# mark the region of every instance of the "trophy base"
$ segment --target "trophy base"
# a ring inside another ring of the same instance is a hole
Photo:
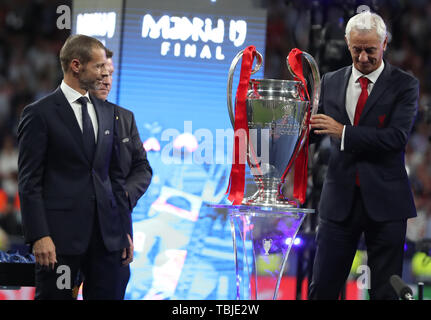
[[[314,209],[305,208],[301,208],[291,207],[279,205],[266,205],[262,206],[252,205],[248,205],[240,204],[242,205],[220,204],[207,204],[208,207],[222,209],[227,209],[228,211],[243,212],[252,212],[256,213],[260,215],[264,215],[268,213],[275,214],[275,215],[280,214],[288,213],[292,216],[302,214],[311,214],[316,213]]]
[[[290,209],[299,207],[299,203],[297,201],[286,198],[281,199],[278,197],[278,193],[270,192],[272,193],[266,192],[257,191],[255,194],[250,197],[244,199],[241,205],[245,206],[262,207],[273,207],[279,209],[284,209],[282,208]]]

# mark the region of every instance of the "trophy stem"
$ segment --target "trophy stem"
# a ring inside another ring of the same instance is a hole
[[[242,205],[256,206],[263,207],[279,207],[294,208],[298,207],[298,203],[294,200],[290,200],[284,196],[281,189],[282,183],[281,178],[253,176],[255,180],[257,187],[257,191],[253,195],[249,197],[244,199]]]

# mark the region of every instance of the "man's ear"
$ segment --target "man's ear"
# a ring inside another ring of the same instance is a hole
[[[79,71],[81,67],[81,65],[82,65],[78,59],[72,59],[72,61],[70,63],[70,68],[73,72],[74,73],[79,73]]]
[[[386,36],[384,41],[383,44],[383,50],[386,51],[388,40],[388,36]]]

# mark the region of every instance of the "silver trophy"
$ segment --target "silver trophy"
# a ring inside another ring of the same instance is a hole
[[[315,213],[313,209],[299,208],[295,200],[290,200],[284,195],[283,188],[285,179],[305,141],[309,133],[308,116],[317,112],[320,89],[320,77],[317,65],[312,56],[302,51],[302,57],[309,63],[312,80],[312,95],[309,101],[304,95],[305,88],[301,81],[266,79],[253,79],[249,81],[246,103],[246,110],[249,133],[247,142],[246,159],[257,186],[257,192],[249,198],[245,198],[240,205],[215,205],[214,207],[225,208],[229,211],[234,250],[236,295],[236,299],[278,299],[280,292],[287,292],[282,287],[288,256],[301,225],[307,214]],[[228,109],[232,125],[235,129],[234,110],[232,100],[232,89],[233,75],[237,64],[243,55],[244,50],[235,55],[229,70],[227,95]],[[261,54],[256,51],[257,62],[252,74],[258,72],[263,60]],[[290,72],[294,75],[286,58]]]
[[[257,187],[257,192],[249,198],[244,198],[242,205],[264,207],[296,207],[297,203],[293,200],[287,199],[284,195],[282,189],[284,182],[282,178],[286,176],[292,166],[299,151],[303,146],[310,129],[306,124],[306,117],[309,110],[313,115],[317,112],[320,90],[320,76],[317,64],[312,56],[303,51],[302,55],[309,64],[313,81],[311,101],[302,100],[300,94],[305,91],[302,82],[290,80],[260,79],[250,79],[246,102],[247,116],[249,131],[249,136],[247,152],[247,161]],[[235,68],[243,54],[244,49],[237,54],[233,60],[228,73],[227,100],[228,109],[232,125],[234,128],[234,110],[232,100],[232,85]],[[256,73],[260,69],[262,62],[262,55],[256,51],[258,60],[252,73]],[[289,70],[293,74],[287,59],[286,60]]]

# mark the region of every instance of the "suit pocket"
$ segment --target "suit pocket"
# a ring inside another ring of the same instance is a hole
[[[116,201],[115,197],[114,197],[110,198],[111,209],[112,208],[117,208],[118,204],[117,203],[117,199]]]
[[[392,171],[386,171],[382,173],[383,175],[383,179],[386,180],[395,180],[406,179],[407,177],[407,173],[403,170],[396,171],[394,170]]]
[[[115,138],[115,142],[118,147],[120,152],[131,152],[131,151],[133,147],[133,142],[132,138],[128,136],[123,136],[125,137],[117,137]]]
[[[76,203],[76,199],[72,198],[54,197],[49,197],[44,199],[45,209],[48,210],[58,210],[65,211],[74,209]]]
[[[123,209],[127,211],[130,211],[130,203],[129,199],[124,191],[117,191],[119,192],[115,192],[115,196],[119,205],[120,207],[121,205],[121,209]]]

